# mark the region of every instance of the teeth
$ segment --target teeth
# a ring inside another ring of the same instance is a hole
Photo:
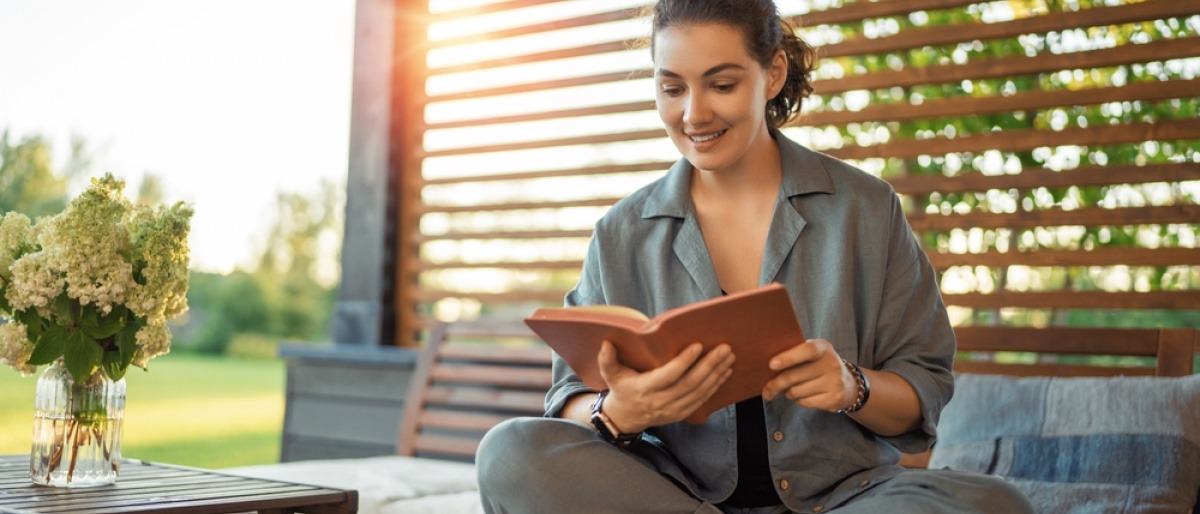
[[[727,131],[723,130],[716,133],[706,136],[692,136],[691,139],[696,142],[705,142],[710,141],[719,137]]]

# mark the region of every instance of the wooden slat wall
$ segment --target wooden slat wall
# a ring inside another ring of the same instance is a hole
[[[1047,324],[1064,322],[1066,309],[1200,309],[1200,254],[1196,240],[1200,209],[1200,112],[1200,3],[1179,1],[1015,0],[1000,2],[961,0],[814,1],[778,3],[822,53],[815,96],[786,133],[809,146],[850,161],[891,181],[905,200],[910,220],[943,278],[943,289],[959,323]],[[398,207],[397,342],[412,345],[431,319],[518,318],[539,304],[556,304],[575,282],[593,222],[617,199],[661,175],[677,156],[654,114],[648,51],[629,48],[648,28],[633,12],[649,1],[515,0],[489,2],[429,1],[428,40],[423,68],[424,94],[409,99],[417,118],[404,121],[416,135],[397,143],[413,159],[400,182],[406,202]]]

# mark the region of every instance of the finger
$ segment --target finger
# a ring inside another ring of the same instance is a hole
[[[677,383],[697,361],[702,356],[703,346],[699,343],[693,343],[665,364],[656,369],[652,370],[647,373],[655,383],[665,386]]]
[[[784,396],[790,400],[805,408],[818,409],[829,411],[835,411],[846,406],[847,402],[842,397],[841,392],[820,386],[811,382],[794,385],[785,391]]]
[[[702,405],[706,401],[716,393],[719,388],[733,373],[733,369],[726,369],[722,372],[712,374],[710,379],[706,379],[702,386],[698,388],[692,389],[688,397],[680,400],[681,404],[681,408],[680,412],[685,416],[689,415]]]
[[[773,357],[769,363],[770,370],[781,370],[801,364],[818,360],[828,352],[831,346],[828,342],[818,339],[808,340],[785,351]]]
[[[763,397],[768,400],[772,399],[776,396],[794,386],[801,384],[819,380],[823,375],[822,371],[810,361],[787,369],[768,382],[763,391]]]
[[[693,364],[680,379],[680,383],[686,386],[695,387],[702,381],[714,374],[720,375],[726,369],[730,368],[736,359],[729,344],[722,344],[709,351]]]

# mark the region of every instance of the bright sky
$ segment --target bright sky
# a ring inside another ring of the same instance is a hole
[[[94,158],[93,174],[109,171],[128,180],[127,192],[132,196],[145,172],[163,177],[167,201],[190,201],[196,210],[191,241],[193,267],[223,272],[253,260],[271,219],[276,192],[314,192],[322,178],[344,183],[346,177],[355,1],[343,0],[0,0],[0,130],[9,129],[11,143],[36,133],[50,138],[57,156],[54,166],[63,166],[71,135],[83,137]]]

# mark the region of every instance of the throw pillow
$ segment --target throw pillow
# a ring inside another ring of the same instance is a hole
[[[964,374],[956,380],[955,395],[942,414],[929,467],[966,470],[1005,476],[1044,512],[1080,514],[1091,513],[1185,513],[1195,505],[1200,484],[1200,376],[1175,378],[1155,377],[1071,378],[1059,377],[1016,377]]]

